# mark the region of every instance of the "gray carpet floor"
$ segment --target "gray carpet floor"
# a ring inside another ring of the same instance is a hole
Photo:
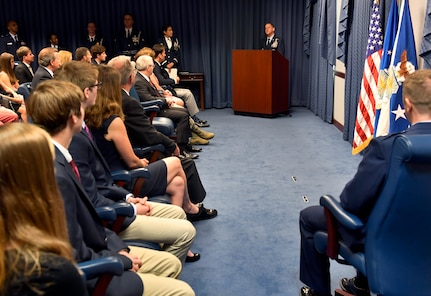
[[[362,156],[351,156],[351,144],[342,140],[342,134],[335,126],[325,123],[306,108],[292,108],[287,116],[281,116],[274,119],[235,115],[231,109],[211,109],[198,113],[199,117],[208,121],[212,125],[206,130],[215,132],[216,136],[209,145],[204,146],[199,158],[196,162],[201,178],[207,191],[207,196],[204,202],[206,207],[218,209],[219,216],[213,220],[194,222],[197,232],[193,250],[202,254],[200,262],[186,263],[181,278],[190,284],[198,296],[247,295],[298,295],[302,284],[299,280],[299,236],[298,217],[300,210],[310,205],[318,204],[319,198],[322,194],[332,194],[338,196],[347,181],[353,177]],[[341,277],[354,275],[353,268],[331,262],[332,286],[336,288]]]

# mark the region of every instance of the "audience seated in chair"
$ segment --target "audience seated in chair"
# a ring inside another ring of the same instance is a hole
[[[19,85],[18,79],[17,79],[13,70],[15,65],[14,62],[13,55],[9,53],[5,52],[0,55],[0,88],[4,94],[11,94],[11,98],[7,98],[13,103],[14,103],[13,110],[18,113],[23,122],[27,122],[27,114],[23,98],[22,96],[17,95],[17,92]]]
[[[195,229],[189,221],[185,220],[186,216],[181,208],[171,205],[147,202],[147,197],[139,198],[123,188],[116,186],[113,182],[109,168],[87,127],[83,121],[83,127],[80,133],[75,134],[72,139],[69,150],[78,167],[82,184],[94,207],[109,206],[118,201],[126,200],[133,205],[135,214],[131,219],[126,219],[119,234],[123,240],[143,240],[161,244],[163,250],[171,253],[178,257],[182,262],[186,259],[186,255],[195,237]],[[71,82],[79,86],[84,96],[83,104],[84,109],[95,105],[96,94],[87,90],[91,88],[97,89],[95,85],[98,78],[98,72],[96,67],[90,64],[83,64],[77,61],[73,61],[59,69],[55,79]],[[190,258],[195,256],[191,253]]]
[[[129,138],[133,147],[146,147],[161,144],[165,149],[164,153],[166,157],[173,156],[180,156],[180,151],[178,145],[171,139],[154,128],[151,124],[144,110],[140,106],[137,100],[131,97],[128,93],[134,82],[134,68],[128,57],[123,56],[119,56],[112,59],[108,64],[119,71],[121,76],[122,110],[125,116],[124,124],[125,124]],[[181,158],[181,164],[187,177],[187,182],[190,199],[193,203],[198,203],[203,201],[206,195],[206,192],[203,186],[193,159]]]
[[[60,67],[60,58],[57,48],[47,47],[41,50],[38,55],[38,60],[39,66],[34,75],[31,86],[34,91],[38,84],[46,80],[52,79],[54,74]]]
[[[187,187],[187,178],[181,166],[180,160],[175,157],[168,157],[150,164],[147,159],[138,158],[135,154],[129,140],[123,120],[124,117],[121,106],[121,98],[120,73],[114,67],[103,65],[98,66],[99,74],[98,80],[103,86],[97,93],[97,97],[95,105],[87,109],[86,118],[86,123],[92,132],[94,139],[105,158],[109,166],[112,171],[145,167],[151,172],[151,178],[145,181],[141,189],[140,196],[146,196],[161,195],[166,193],[170,195],[172,204],[183,208],[190,220],[199,220],[212,218],[217,215],[217,211],[213,209],[206,209],[201,205],[195,205],[190,200]]]
[[[431,135],[431,70],[419,70],[407,76],[403,88],[403,101],[406,114],[412,125],[405,132],[374,138],[369,145],[354,177],[345,187],[340,196],[341,208],[355,215],[366,225],[372,211],[381,193],[386,177],[393,144],[399,134],[410,135]],[[301,289],[301,295],[331,295],[329,268],[329,262],[326,254],[319,253],[315,246],[314,236],[317,231],[327,231],[327,223],[325,219],[324,208],[320,206],[311,206],[302,211],[299,218],[301,237],[300,280],[308,286]],[[356,231],[349,230],[338,224],[338,229],[341,239],[354,251],[364,251],[365,232],[363,228]],[[365,275],[358,270],[358,277],[354,279],[342,279],[342,288],[352,293],[369,293]],[[419,293],[423,287],[417,286],[412,286],[412,295]],[[429,275],[429,271],[424,275],[418,270],[419,277]],[[394,272],[404,272],[399,269]],[[398,283],[389,283],[395,285]]]
[[[165,103],[158,115],[164,117],[170,118],[175,123],[177,137],[176,141],[180,149],[181,154],[187,157],[197,158],[198,155],[190,153],[201,151],[201,149],[197,149],[190,145],[189,140],[191,136],[191,132],[188,112],[185,108],[171,107],[172,102],[169,97],[165,97],[157,91],[150,80],[150,78],[153,72],[154,64],[153,59],[149,56],[143,55],[138,58],[136,65],[138,72],[135,77],[135,88],[139,96],[140,101],[143,102],[157,100],[161,100]]]
[[[160,84],[163,88],[168,90],[174,95],[180,98],[185,102],[185,106],[189,113],[192,118],[199,127],[209,127],[207,121],[200,119],[197,115],[199,109],[197,106],[195,97],[189,89],[181,88],[176,85],[180,82],[180,78],[177,76],[175,80],[169,77],[169,75],[162,65],[162,64],[166,59],[166,47],[162,44],[156,44],[152,47],[155,53],[154,64],[154,68],[153,70]]]
[[[204,145],[209,144],[209,140],[213,138],[215,134],[211,132],[208,132],[200,128],[196,122],[198,119],[196,121],[190,117],[189,121],[192,134],[190,141],[190,145]],[[184,106],[184,102],[182,99],[175,97],[169,89],[165,89],[160,86],[159,81],[157,77],[153,72],[149,77],[150,80],[159,93],[165,97],[170,99],[174,101],[174,106],[176,105],[180,106]],[[154,49],[149,48],[145,47],[139,51],[135,56],[135,62],[141,55],[147,55],[153,58],[154,61],[155,55]],[[189,114],[190,116],[190,112],[188,109]],[[131,88],[135,91],[133,87]]]
[[[90,50],[86,47],[78,47],[75,51],[75,59],[78,61],[86,62],[87,63],[91,63],[92,56]]]
[[[177,107],[179,106],[184,107],[184,102],[181,98],[176,97],[168,90],[163,89],[160,85],[158,79],[154,73],[154,71],[149,77],[154,86],[159,93],[166,97],[170,98],[172,101],[172,105]],[[145,47],[138,51],[134,57],[135,62],[138,58],[143,55],[147,55],[154,59],[155,58],[155,54],[154,50],[148,47]]]
[[[71,52],[67,50],[61,50],[57,53],[59,54],[60,62],[60,66],[61,66],[71,61],[72,61],[73,57],[72,56],[72,52]]]
[[[106,52],[106,48],[103,46],[98,44],[91,46],[90,51],[92,56],[91,63],[95,64],[96,65],[104,64],[106,60],[107,56]]]
[[[180,260],[168,252],[161,252],[127,245],[113,232],[104,227],[95,209],[81,184],[79,172],[68,150],[71,141],[74,135],[80,132],[82,128],[84,115],[83,102],[84,98],[83,91],[76,85],[70,82],[55,79],[41,83],[33,92],[28,103],[29,113],[34,123],[44,127],[50,134],[55,145],[55,175],[65,206],[66,217],[70,241],[75,250],[75,255],[78,262],[111,256],[118,257],[123,262],[124,268],[123,274],[112,279],[105,295],[118,295],[119,291],[124,295],[142,295],[145,288],[145,295],[194,295],[193,291],[189,285],[177,279],[180,275],[182,266]],[[93,86],[84,90],[89,96],[88,100],[94,100],[97,93],[97,87]],[[94,81],[95,86],[98,81]]]
[[[48,134],[39,127],[23,123],[11,123],[0,128],[0,197],[0,231],[1,235],[0,248],[0,295],[7,295],[81,295],[87,295],[86,287],[74,260],[73,250],[68,240],[67,228],[64,207],[56,185],[53,163],[54,151],[53,145]]]
[[[14,71],[17,78],[19,82],[19,84],[28,83],[32,81],[34,75],[33,70],[30,65],[34,62],[34,57],[35,57],[30,48],[29,48],[25,46],[22,46],[17,49],[16,53],[18,58],[20,62],[15,66]]]

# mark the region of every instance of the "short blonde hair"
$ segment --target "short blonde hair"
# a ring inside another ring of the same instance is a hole
[[[65,50],[61,50],[57,53],[59,53],[60,63],[62,65],[66,64],[68,62],[72,61],[72,52]]]
[[[134,57],[135,62],[140,56],[145,55],[151,56],[154,60],[155,56],[155,52],[152,48],[146,47],[144,47],[138,51]]]

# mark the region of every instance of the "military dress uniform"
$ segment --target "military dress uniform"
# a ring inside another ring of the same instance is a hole
[[[132,28],[130,34],[126,35],[126,29],[122,30],[115,40],[116,53],[119,54],[133,57],[140,49],[144,47],[144,40],[143,36],[142,31],[138,30],[139,29]]]
[[[0,39],[0,53],[7,52],[13,55],[15,60],[18,61],[18,58],[16,54],[17,49],[22,46],[27,46],[26,42],[19,37],[21,36],[15,35],[14,37],[9,33],[6,34],[1,36]]]
[[[173,69],[174,68],[178,68],[178,66],[180,59],[180,44],[178,38],[174,37],[170,38],[171,40],[171,46],[169,47],[165,37],[163,37],[158,40],[158,43],[162,44],[165,46],[166,52],[166,56],[165,61],[162,62],[162,66],[164,67],[168,64],[172,62],[174,63]]]

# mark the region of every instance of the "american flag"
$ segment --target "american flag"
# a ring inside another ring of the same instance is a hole
[[[365,149],[373,137],[374,132],[375,108],[376,97],[378,96],[378,90],[377,86],[383,45],[383,37],[381,17],[379,5],[379,0],[374,0],[370,22],[366,55],[359,99],[356,118],[353,142],[352,154],[354,155]]]

